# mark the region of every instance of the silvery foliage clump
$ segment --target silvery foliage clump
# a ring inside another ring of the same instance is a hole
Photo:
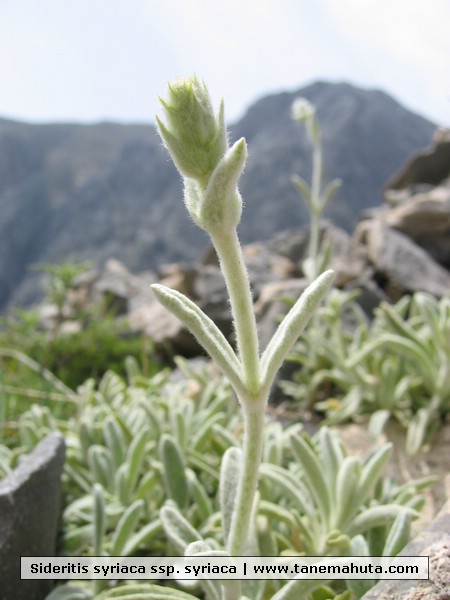
[[[450,408],[450,300],[447,296],[439,300],[422,291],[405,297],[394,305],[383,303],[376,309],[374,319],[370,321],[355,301],[358,292],[344,293],[333,290],[326,303],[314,317],[309,329],[295,347],[291,360],[299,363],[301,368],[291,381],[283,382],[283,390],[293,397],[326,412],[328,423],[333,424],[356,418],[364,414],[370,415],[369,428],[375,438],[379,435],[389,419],[396,419],[406,430],[406,448],[409,454],[415,454],[429,441]],[[334,398],[326,397],[331,384],[334,388]],[[353,322],[352,326],[344,327],[345,322]]]
[[[193,370],[186,361],[177,360],[187,382],[173,382],[166,371],[149,378],[141,374],[135,361],[129,357],[127,363],[128,381],[111,372],[106,373],[97,386],[89,380],[77,392],[77,411],[68,421],[55,418],[47,407],[35,405],[21,417],[18,427],[21,447],[8,452],[17,460],[19,452],[26,453],[49,432],[58,429],[63,432],[67,445],[67,457],[64,473],[64,492],[66,499],[62,522],[61,550],[64,555],[172,555],[175,547],[180,554],[192,538],[220,551],[223,545],[219,465],[224,452],[238,445],[240,421],[232,403],[230,385],[222,378],[213,378],[207,368]],[[265,441],[260,474],[260,497],[254,527],[255,543],[262,555],[335,553],[344,552],[354,531],[349,528],[348,509],[365,524],[361,530],[371,553],[385,547],[394,513],[397,524],[404,506],[403,519],[409,519],[419,507],[418,483],[397,488],[380,477],[390,451],[383,449],[378,458],[369,457],[356,467],[360,489],[370,479],[370,493],[339,512],[339,518],[333,518],[321,509],[314,486],[316,467],[325,473],[333,505],[341,505],[346,486],[347,455],[335,437],[325,429],[311,440],[297,424],[284,428],[277,422],[267,422],[265,428]],[[110,590],[100,581],[85,581],[58,586],[48,600],[85,600],[95,598],[127,598],[138,593],[151,597],[187,597],[176,590],[158,587],[154,583],[126,584]],[[160,517],[160,507],[165,504],[176,508],[186,521],[176,529],[181,538],[167,542]],[[306,462],[298,453],[305,444],[312,449],[313,459]],[[281,587],[262,583],[259,593],[275,594]],[[257,589],[246,590],[250,598],[258,598]],[[394,504],[398,506],[389,512],[378,507]],[[370,530],[374,517],[379,526]],[[380,517],[385,518],[385,525],[380,525]]]
[[[292,176],[292,182],[300,194],[305,199],[310,215],[309,243],[308,256],[303,265],[303,270],[307,278],[312,281],[329,266],[331,257],[331,247],[327,239],[320,241],[321,222],[326,206],[339,188],[341,184],[340,179],[335,179],[322,188],[323,155],[321,130],[317,119],[315,107],[305,98],[299,97],[294,100],[291,110],[292,119],[304,125],[310,142],[313,148],[311,186],[299,175]]]
[[[184,376],[180,382],[172,381],[168,372],[161,372],[151,378],[142,376],[134,358],[129,357],[126,362],[128,382],[111,371],[106,373],[97,386],[91,379],[77,390],[77,410],[69,420],[60,420],[54,417],[49,407],[34,405],[22,415],[18,423],[20,446],[12,450],[0,445],[0,472],[9,472],[23,453],[29,452],[49,431],[60,430],[64,435],[67,447],[64,474],[65,505],[62,516],[61,553],[68,556],[131,556],[137,553],[164,555],[172,554],[160,520],[160,508],[168,500],[172,500],[202,536],[215,538],[220,520],[214,499],[219,485],[218,478],[221,457],[226,449],[237,443],[235,435],[240,422],[230,400],[232,392],[227,381],[221,377],[213,377],[207,369],[191,369],[183,359],[175,359]],[[58,587],[48,600],[77,600],[93,598],[112,582],[96,581],[84,581]]]
[[[280,460],[264,462],[261,467],[260,501],[260,519],[264,517],[271,526],[270,536],[263,521],[260,525],[261,546],[282,554],[306,556],[396,556],[409,539],[411,520],[417,517],[423,505],[423,499],[417,493],[430,485],[430,478],[408,483],[398,487],[386,478],[384,472],[392,454],[392,444],[384,444],[363,459],[349,456],[335,434],[326,427],[322,427],[313,437],[289,427],[285,434],[288,444],[284,445],[290,456],[287,468],[283,468]],[[280,590],[280,597],[300,597],[312,583],[293,581]],[[373,581],[360,582],[348,580],[346,584],[357,599],[377,582]],[[280,453],[270,448],[270,455],[279,457]]]

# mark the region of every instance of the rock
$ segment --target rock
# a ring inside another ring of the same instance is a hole
[[[199,270],[194,284],[192,296],[199,300],[202,305],[214,304],[223,301],[226,297],[226,287],[224,278],[221,271],[218,267],[212,265],[210,266],[206,266]]]
[[[400,190],[418,184],[428,184],[435,186],[439,184],[450,175],[450,130],[446,130],[442,129],[437,131],[434,136],[432,148],[416,153],[399,172],[393,177],[389,181],[386,186],[386,190]]]
[[[60,512],[61,488],[60,482],[64,461],[64,439],[59,433],[52,433],[43,440],[38,445],[20,465],[0,483],[0,600],[43,600],[52,588],[52,582],[48,580],[20,580],[20,556],[56,556],[56,542]]]
[[[193,297],[195,293],[195,284],[197,273],[197,268],[177,263],[170,263],[172,264],[165,265],[159,269],[159,283],[178,291],[189,297]]]
[[[199,270],[194,286],[194,297],[199,307],[204,311],[206,315],[212,319],[226,337],[230,339],[232,332],[232,320],[230,307],[224,279],[222,274],[219,268],[212,265],[206,266]]]
[[[448,270],[450,270],[450,229],[439,235],[433,234],[426,234],[417,237],[416,242],[421,247],[434,258],[434,260],[440,264]]]
[[[300,268],[301,263],[305,258],[307,254],[309,239],[309,230],[308,226],[303,228],[286,230],[275,235],[268,243],[268,247],[271,252],[287,258]]]
[[[425,234],[439,234],[446,232],[450,229],[450,181],[448,186],[440,186],[433,188],[427,193],[418,194],[411,196],[404,202],[398,206],[386,212],[382,219],[388,225],[400,231],[414,240]]]
[[[258,322],[258,330],[260,345],[263,350],[274,334],[282,317],[287,314],[291,307],[300,296],[306,288],[308,283],[305,279],[291,279],[289,280],[272,282],[267,284],[263,287],[259,298],[255,306],[255,312]]]
[[[408,162],[401,172],[389,181],[384,191],[384,195],[391,209],[385,208],[380,211],[379,216],[383,222],[407,235],[443,266],[450,268],[450,130],[443,129],[436,131],[431,148],[421,152]]]
[[[361,276],[366,264],[361,249],[349,235],[342,229],[325,220],[321,226],[321,239],[326,238],[331,246],[331,262],[330,267],[335,270],[335,285],[342,287]],[[272,253],[288,259],[292,265],[290,272],[279,279],[286,279],[302,275],[302,263],[308,257],[309,227],[295,230],[289,230],[281,233],[268,242],[267,246]]]
[[[325,233],[330,241],[331,245],[331,259],[330,266],[335,272],[334,285],[339,288],[343,288],[360,279],[366,279],[369,277],[367,269],[367,263],[365,249],[361,248],[346,232],[328,223]]]
[[[262,351],[266,348],[282,319],[306,288],[308,284],[307,279],[291,279],[283,281],[276,281],[267,284],[262,288],[260,296],[255,305],[255,313],[257,318],[258,332],[260,347]],[[270,405],[278,405],[287,399],[279,384],[280,381],[291,378],[293,373],[298,367],[292,363],[285,361],[278,372],[270,393],[269,399]]]
[[[443,266],[450,267],[450,179],[442,184],[424,193],[410,195],[401,205],[381,213],[380,218],[388,225],[402,232],[430,254],[433,258]]]
[[[415,538],[401,551],[400,556],[429,556],[429,580],[383,580],[376,585],[363,596],[362,600],[448,600],[450,596],[450,500],[432,524]]]
[[[401,233],[389,228],[378,221],[370,222],[366,221],[360,225],[364,225],[368,256],[377,274],[386,279],[387,283],[384,288],[388,295],[401,294],[408,292],[424,291],[438,297],[448,294],[450,287],[450,273],[433,260],[425,251],[416,245],[407,237]]]
[[[273,281],[292,277],[299,273],[299,269],[291,259],[290,257],[280,255],[269,248],[267,244],[258,242],[258,243],[249,244],[243,247],[243,254],[249,277],[253,299],[257,301],[264,285]]]
[[[345,289],[349,291],[355,289],[359,291],[359,293],[355,300],[369,318],[373,317],[374,310],[378,307],[381,302],[390,302],[389,298],[387,295],[372,278],[362,276],[361,278],[355,280],[349,285]]]
[[[286,247],[289,243],[291,231],[281,233],[278,237],[281,238],[277,241],[271,240],[267,242],[258,242],[244,245],[242,249],[245,263],[250,279],[253,297],[256,300],[259,296],[262,286],[271,281],[275,280],[292,278],[300,274],[299,268],[292,256],[286,253]],[[201,270],[206,266],[214,266],[219,270],[219,262],[214,248],[210,247],[200,260]],[[286,244],[285,236],[288,239]],[[295,236],[298,230],[295,230]],[[285,250],[280,252],[279,249]]]
[[[61,335],[72,335],[76,334],[81,333],[82,329],[82,323],[79,321],[71,320],[67,320],[62,323],[58,333]]]
[[[131,279],[130,274],[123,264],[114,259],[110,259],[105,263],[105,267],[100,277],[95,283],[93,287],[93,294],[100,296],[105,311],[112,311],[114,315],[122,315],[127,313],[127,305],[130,292]]]
[[[44,303],[39,308],[39,329],[46,331],[52,331],[55,327],[58,318],[59,312],[58,308],[55,304],[51,303]]]
[[[134,293],[129,297],[128,304],[128,313],[132,314],[136,309],[147,306],[151,303],[155,301],[155,297],[151,288],[151,284],[159,282],[156,274],[152,272],[146,272],[138,275],[139,276],[134,276]]]
[[[194,337],[175,316],[154,300],[154,301],[135,310],[128,315],[128,323],[131,331],[137,334],[143,334],[149,337],[155,345],[156,350],[163,355],[165,359],[171,359],[174,355],[179,354],[189,357],[195,356],[204,352]]]

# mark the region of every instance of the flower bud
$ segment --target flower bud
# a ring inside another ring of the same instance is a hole
[[[167,122],[163,123],[160,118],[156,117],[159,132],[175,164],[182,175],[197,181],[202,188],[206,188],[210,177],[216,166],[227,150],[227,136],[224,121],[224,111],[222,102],[217,117],[214,113],[206,85],[194,78],[179,79],[168,86],[168,101],[160,99],[164,109]]]
[[[320,133],[315,113],[315,108],[309,101],[302,97],[297,97],[294,101],[291,108],[291,115],[292,119],[301,122],[299,123],[304,123],[311,141],[316,143],[319,139]]]
[[[210,233],[229,230],[237,227],[241,217],[242,209],[242,200],[237,187],[238,180],[243,170],[247,156],[247,148],[244,138],[240,138],[227,152],[219,162],[211,176],[206,190],[202,190],[194,180],[185,178],[184,198],[189,214],[197,225]]]
[[[237,188],[237,182],[244,168],[247,156],[247,149],[245,139],[241,138],[227,152],[218,164],[210,179],[199,206],[199,221],[202,227],[211,233],[215,230],[228,230],[237,227],[241,217],[242,209],[242,199]]]
[[[209,95],[206,86],[195,78],[181,79],[168,86],[169,94],[169,101],[161,100],[167,119],[166,125],[157,116],[157,121],[159,132],[177,167],[184,178],[184,199],[188,212],[197,225],[211,234],[223,231],[229,231],[237,226],[240,220],[242,209],[242,200],[237,187],[237,183],[245,165],[247,154],[246,142],[243,138],[234,144],[232,148],[228,148],[222,103],[217,118],[212,109]]]

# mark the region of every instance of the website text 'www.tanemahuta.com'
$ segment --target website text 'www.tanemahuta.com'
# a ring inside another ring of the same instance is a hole
[[[188,580],[211,579],[312,579],[316,580],[345,579],[429,579],[429,557],[344,557],[263,557],[196,556],[183,558],[177,557],[69,557],[21,557],[21,579],[141,579],[146,580],[165,579]]]

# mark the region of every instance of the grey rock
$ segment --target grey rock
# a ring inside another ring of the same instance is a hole
[[[382,211],[379,216],[382,221],[405,234],[426,251],[438,262],[445,267],[450,268],[450,179],[424,193],[414,193],[403,190],[408,196],[400,205],[390,210]]]
[[[359,279],[354,280],[354,281],[344,289],[349,290],[357,289],[359,293],[355,299],[364,312],[369,318],[373,317],[374,310],[378,307],[381,302],[390,302],[390,300],[386,293],[382,290],[374,280],[364,276]]]
[[[39,308],[39,329],[46,331],[51,331],[55,328],[57,321],[59,313],[58,307],[54,304],[48,303],[44,303]]]
[[[255,312],[258,322],[259,341],[262,349],[266,347],[276,330],[281,319],[285,315],[307,287],[307,281],[304,279],[289,279],[291,280],[277,281],[265,285],[258,300],[255,305]]]
[[[415,155],[411,160],[407,162],[403,169],[388,182],[384,191],[385,198],[393,209],[382,208],[378,215],[383,222],[409,236],[438,262],[445,267],[450,268],[450,130],[440,129],[435,132],[432,142],[431,147]]]
[[[431,148],[419,152],[414,155],[399,172],[390,179],[386,185],[386,190],[399,190],[419,184],[429,184],[435,187],[450,175],[450,130],[440,129],[435,132]]]
[[[232,317],[225,282],[222,274],[219,268],[214,266],[206,266],[199,270],[194,286],[194,297],[199,307],[204,311],[207,316],[211,318],[226,337],[231,339],[232,329]]]
[[[201,347],[193,336],[175,316],[155,300],[136,309],[128,315],[127,321],[131,331],[137,334],[143,334],[149,337],[155,345],[155,349],[166,359],[171,359],[174,355],[179,354],[188,357],[195,356],[203,352]]]
[[[274,253],[289,258],[295,265],[300,265],[305,258],[307,254],[309,239],[309,227],[304,227],[302,228],[285,230],[276,234],[268,243],[269,250]]]
[[[435,259],[434,260],[450,271],[450,228],[447,230],[439,234],[426,234],[419,236],[414,241]]]
[[[399,294],[407,292],[425,291],[439,297],[449,293],[450,289],[450,273],[433,260],[431,256],[403,234],[388,227],[377,221],[372,222],[364,222],[368,256],[378,274],[387,279],[389,285],[397,289]]]
[[[53,586],[50,580],[20,580],[20,556],[56,556],[56,543],[60,512],[61,488],[60,480],[63,467],[65,454],[63,437],[58,433],[52,433],[39,443],[36,447],[13,472],[0,482],[0,600],[43,600]]]
[[[197,275],[197,268],[190,264],[176,263],[172,263],[161,266],[158,272],[159,280],[161,284],[176,290],[191,298],[196,295],[195,287]]]
[[[94,296],[93,300],[102,305],[106,311],[110,311],[116,315],[121,315],[126,314],[128,306],[128,299],[132,292],[132,278],[129,272],[126,268],[120,261],[113,259],[109,259],[106,263],[103,271],[91,289]]]
[[[193,296],[199,300],[203,305],[214,304],[223,301],[226,296],[226,287],[224,278],[219,267],[211,266],[205,266],[198,272],[193,289]]]
[[[155,300],[151,285],[158,282],[158,279],[156,274],[152,272],[146,272],[134,277],[134,289],[133,293],[128,300],[128,313],[130,314],[138,308],[147,306],[148,305]]]
[[[341,287],[360,276],[365,267],[365,262],[362,250],[347,232],[327,221],[321,223],[321,243],[325,238],[331,246],[331,262],[330,267],[336,272],[335,284]],[[276,279],[286,279],[302,275],[302,263],[308,256],[308,248],[310,233],[309,228],[300,228],[293,230],[288,230],[280,233],[267,243],[267,246],[272,253],[288,259],[291,265],[291,271]]]
[[[388,211],[381,217],[386,224],[400,231],[413,239],[416,239],[421,236],[427,234],[438,235],[450,229],[450,180],[446,186],[441,185],[431,189],[428,193],[416,194],[411,196],[400,205]]]
[[[261,293],[262,288],[268,283],[282,279],[290,278],[296,275],[298,271],[295,264],[289,257],[281,256],[273,251],[265,244],[259,242],[245,245],[243,249],[243,254],[250,281],[251,289],[254,300],[258,299]]]

